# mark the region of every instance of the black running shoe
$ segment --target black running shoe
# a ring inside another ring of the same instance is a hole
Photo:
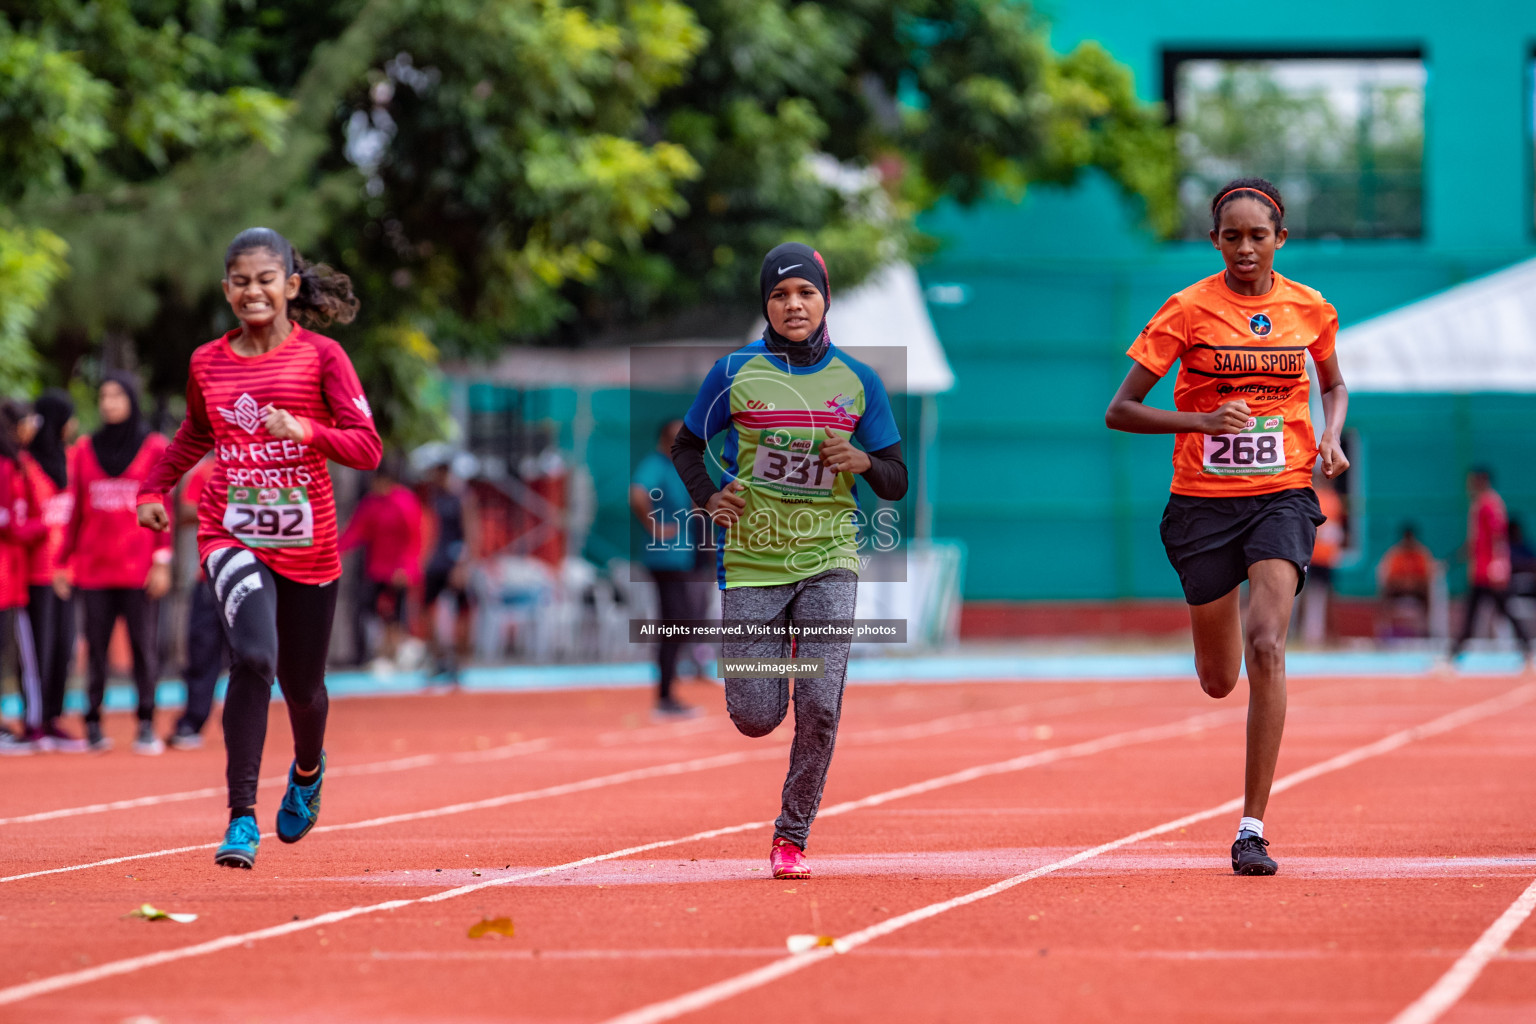
[[[1255,835],[1245,833],[1236,840],[1231,849],[1232,865],[1234,873],[1240,875],[1265,876],[1274,875],[1278,869],[1278,865],[1267,853],[1268,841]]]

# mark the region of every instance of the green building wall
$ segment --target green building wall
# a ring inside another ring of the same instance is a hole
[[[1021,203],[938,208],[922,222],[945,246],[920,272],[932,298],[931,313],[957,378],[956,388],[940,398],[935,473],[935,535],[961,539],[971,551],[964,591],[969,599],[1092,599],[1177,597],[1177,585],[1156,534],[1170,474],[1171,438],[1118,435],[1103,427],[1103,409],[1129,365],[1123,351],[1167,295],[1221,268],[1219,255],[1205,243],[1156,241],[1140,228],[1140,211],[1104,179],[1089,173],[1076,188],[1034,188]],[[1151,4],[1103,1],[1038,4],[1053,19],[1053,44],[1059,51],[1094,38],[1134,71],[1140,93],[1158,100],[1163,51],[1172,50],[1359,51],[1418,49],[1427,65],[1424,238],[1408,241],[1291,241],[1276,258],[1280,272],[1319,289],[1338,309],[1345,326],[1533,255],[1530,66],[1536,31],[1536,4],[1468,2],[1451,18],[1437,2],[1293,3],[1256,17],[1216,3]],[[1461,480],[1469,464],[1491,464],[1512,510],[1536,520],[1536,476],[1530,470],[1536,395],[1353,395],[1348,417],[1360,454],[1351,493],[1361,557],[1338,578],[1343,593],[1370,593],[1374,565],[1404,519],[1415,521],[1438,556],[1451,557],[1462,540],[1466,503]],[[1163,382],[1149,400],[1171,406],[1171,381]]]

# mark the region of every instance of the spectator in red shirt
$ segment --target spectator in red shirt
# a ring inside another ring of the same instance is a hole
[[[36,740],[39,749],[73,753],[86,751],[85,741],[66,732],[61,725],[66,688],[74,657],[76,637],[76,611],[73,599],[57,595],[53,586],[54,569],[73,510],[73,491],[68,487],[72,464],[69,448],[76,428],[74,403],[66,392],[50,388],[36,399],[31,415],[21,422],[20,438],[25,448],[20,460],[33,488],[47,532],[46,542],[33,547],[28,575],[28,606],[42,691],[41,735]]]
[[[4,650],[7,635],[14,633],[18,648],[19,679],[24,703],[23,730],[18,736],[0,728],[0,754],[32,754],[41,735],[42,709],[40,679],[33,649],[28,611],[27,573],[33,550],[46,541],[46,534],[28,478],[20,462],[21,449],[17,429],[23,414],[12,402],[0,406],[0,651]]]
[[[55,589],[62,598],[71,594],[70,571],[83,605],[88,664],[87,742],[92,750],[108,750],[112,744],[101,729],[101,706],[105,691],[109,642],[118,618],[125,620],[133,659],[133,672],[138,695],[135,753],[156,755],[165,748],[153,729],[156,678],[155,603],[170,589],[170,532],[139,529],[136,508],[138,489],[169,444],[165,436],[152,432],[141,416],[136,382],[126,373],[109,373],[101,383],[97,400],[103,426],[76,446],[75,473],[70,483],[75,500],[56,568]]]
[[[165,743],[173,749],[189,750],[200,749],[203,744],[201,732],[210,716],[217,681],[227,659],[227,649],[218,604],[200,564],[195,582],[190,589],[187,618],[186,663],[183,674],[186,690],[186,701],[183,712]],[[199,507],[204,490],[212,477],[217,463],[211,452],[192,468],[183,479],[178,504],[178,524],[196,527],[199,520]]]
[[[1470,587],[1467,598],[1463,626],[1451,649],[1452,659],[1459,655],[1475,629],[1478,613],[1484,601],[1491,601],[1495,609],[1511,623],[1523,656],[1530,661],[1530,640],[1522,624],[1510,611],[1507,604],[1511,573],[1508,514],[1502,498],[1493,490],[1491,470],[1480,467],[1472,470],[1467,477],[1470,502],[1466,548]]]
[[[360,604],[384,624],[383,659],[394,660],[406,625],[409,593],[422,582],[422,510],[417,496],[398,482],[397,473],[385,462],[373,476],[368,493],[362,497],[338,543],[343,552],[363,545],[366,549],[364,565],[364,596]],[[366,660],[365,630],[359,628],[357,648],[359,664]],[[382,672],[392,667],[383,660],[374,666]]]

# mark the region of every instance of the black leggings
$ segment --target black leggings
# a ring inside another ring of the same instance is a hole
[[[87,646],[88,696],[87,722],[99,722],[106,685],[108,650],[113,630],[119,617],[124,620],[132,654],[133,674],[138,696],[137,715],[139,722],[152,721],[155,708],[155,690],[157,678],[155,630],[156,620],[155,613],[156,603],[140,588],[82,589],[78,591],[84,610],[84,627]]]
[[[71,667],[76,636],[76,614],[73,599],[60,599],[50,585],[30,585],[29,590],[29,610],[41,682],[42,705],[41,712],[43,724],[52,723],[62,715],[68,677]]]
[[[328,710],[325,671],[338,588],[335,583],[316,585],[299,583],[275,573],[244,547],[215,550],[204,567],[212,584],[230,651],[231,666],[222,719],[226,746],[230,808],[254,807],[274,678],[279,682],[289,712],[297,764],[307,770],[320,764]]]
[[[1465,609],[1465,616],[1462,629],[1452,646],[1451,656],[1457,655],[1470,639],[1477,624],[1478,611],[1485,601],[1491,601],[1496,611],[1510,622],[1522,653],[1530,654],[1530,639],[1519,619],[1512,614],[1507,604],[1509,594],[1507,589],[1495,589],[1482,585],[1474,584],[1468,592]]]
[[[35,733],[43,725],[40,677],[33,642],[32,628],[26,606],[11,609],[0,610],[0,652],[5,652],[8,637],[13,633],[17,646],[18,681],[24,706],[23,722],[26,733]]]
[[[687,571],[652,570],[652,575],[658,587],[660,618],[664,621],[681,621],[700,617],[693,605],[692,573]],[[659,674],[658,699],[665,700],[670,699],[679,658],[685,643],[679,639],[662,639],[658,645],[658,664]]]
[[[198,580],[191,588],[187,622],[186,661],[185,671],[186,701],[183,713],[177,723],[177,730],[200,733],[210,716],[217,682],[226,660],[224,635],[218,623],[222,616],[220,606],[215,602],[210,585],[206,580]]]

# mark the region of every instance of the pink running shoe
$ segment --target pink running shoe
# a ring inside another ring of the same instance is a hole
[[[811,877],[811,872],[802,849],[783,837],[776,837],[771,848],[770,861],[773,877],[777,879],[807,879]]]

